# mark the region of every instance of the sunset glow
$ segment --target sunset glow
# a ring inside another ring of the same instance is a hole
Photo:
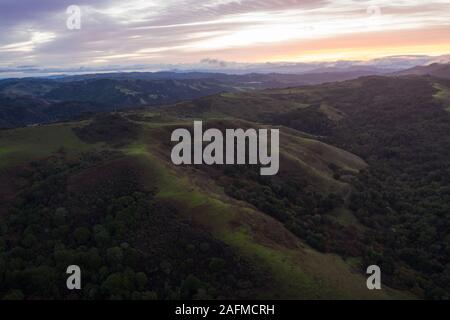
[[[7,0],[0,3],[0,24],[2,31],[0,38],[0,67],[6,68],[21,65],[63,68],[69,66],[87,67],[92,66],[143,64],[176,64],[195,63],[205,58],[223,61],[248,62],[355,60],[365,60],[394,55],[441,55],[450,53],[450,0],[420,1],[389,0],[368,1],[346,0],[283,0],[279,1],[257,0],[212,0],[208,1],[186,0],[144,0],[117,1],[96,0],[92,1],[81,0],[75,3],[81,10],[82,28],[78,30],[69,30],[64,26],[67,18],[66,8],[74,3],[67,1],[24,1],[24,5],[14,7],[15,1]]]

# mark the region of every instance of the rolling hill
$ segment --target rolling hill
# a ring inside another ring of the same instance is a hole
[[[445,93],[450,87],[445,80],[427,77],[392,78],[375,76],[337,83],[259,91],[221,93],[171,105],[97,115],[83,120],[0,131],[0,226],[2,255],[0,259],[0,294],[3,298],[172,299],[176,298],[201,299],[234,298],[289,299],[448,299],[449,249],[448,243],[450,114],[446,110]],[[220,129],[277,127],[281,133],[280,173],[273,177],[260,177],[256,166],[173,166],[170,160],[170,134],[177,127],[191,128],[195,119],[202,119],[206,126]],[[64,287],[65,265],[82,263],[86,277],[86,288],[78,295],[68,293]],[[371,291],[366,288],[365,267],[374,263],[383,269],[383,290]]]
[[[229,196],[214,173],[173,167],[167,163],[167,146],[161,138],[170,135],[170,130],[179,123],[155,123],[126,119],[137,115],[118,114],[94,119],[92,123],[70,123],[12,130],[2,132],[1,192],[2,198],[2,226],[8,226],[4,239],[2,295],[7,298],[17,295],[29,298],[64,297],[65,291],[51,275],[60,273],[66,263],[80,263],[86,266],[88,287],[80,298],[220,298],[353,298],[406,298],[410,295],[387,289],[379,293],[365,290],[365,278],[354,271],[351,263],[334,254],[320,253],[304,243],[277,220],[264,213],[250,203]],[[331,188],[345,192],[347,185],[333,181],[325,156],[329,153],[337,156],[334,162],[356,170],[365,166],[362,160],[348,153],[291,132],[282,137],[291,145],[284,150],[293,157],[294,168],[310,175],[310,180],[318,190]],[[310,148],[311,155],[322,161],[317,163],[304,154],[296,154],[296,144]],[[56,284],[52,289],[38,289],[41,280]],[[21,264],[13,274],[8,271],[13,260]],[[38,261],[28,255],[31,251],[40,253],[44,260]],[[20,292],[12,284],[22,283],[20,279],[28,283]],[[144,283],[124,285],[127,281]],[[13,176],[17,185],[8,183]],[[54,231],[46,235],[47,226]],[[97,275],[100,265],[104,271]]]
[[[394,73],[394,75],[400,76],[411,75],[428,75],[440,78],[449,79],[450,79],[450,64],[448,63],[444,64],[438,63],[434,63],[426,66],[418,66],[405,70]]]

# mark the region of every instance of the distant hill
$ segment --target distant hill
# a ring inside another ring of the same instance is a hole
[[[25,96],[10,95],[0,94],[0,128],[8,128],[21,127],[29,125],[47,123],[72,119],[76,119],[82,116],[94,113],[111,111],[113,109],[109,106],[104,104],[90,102],[70,101],[51,101],[44,99]]]
[[[137,108],[145,106],[155,106],[171,104],[185,100],[189,100],[224,92],[240,92],[261,89],[308,85],[352,79],[368,74],[368,71],[350,71],[346,72],[333,72],[298,75],[288,74],[258,74],[234,75],[215,73],[202,73],[198,72],[186,73],[167,72],[147,73],[124,73],[92,74],[75,76],[59,77],[55,79],[41,78],[8,79],[0,81],[0,128],[5,128],[72,119],[83,115],[87,113],[111,111],[128,108]]]
[[[428,75],[441,78],[450,79],[450,63],[445,64],[433,63],[433,64],[425,66],[418,66],[402,71],[401,71],[391,74],[396,76],[415,75]]]
[[[302,85],[309,84],[316,84],[324,82],[330,82],[347,80],[356,78],[365,75],[378,74],[380,70],[368,68],[327,68],[325,69],[318,69],[308,73],[297,74],[287,73],[256,73],[256,72],[244,74],[217,73],[207,72],[128,72],[91,74],[59,77],[57,80],[63,82],[68,82],[84,80],[102,79],[127,80],[210,80],[228,84],[246,86],[252,88],[265,88]]]

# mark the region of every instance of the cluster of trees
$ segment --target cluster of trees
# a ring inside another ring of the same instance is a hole
[[[326,100],[349,115],[338,124],[327,140],[361,156],[368,161],[370,167],[361,173],[355,183],[350,206],[361,222],[369,228],[364,241],[366,249],[362,258],[365,264],[377,263],[382,267],[387,280],[391,285],[412,290],[419,296],[434,299],[450,299],[450,114],[433,97],[435,90],[432,85],[434,80],[426,78],[375,78],[364,79],[363,85],[359,90],[344,88],[335,89]]]
[[[117,113],[113,114],[97,114],[88,125],[78,128],[74,128],[75,134],[82,140],[91,143],[105,142],[116,146],[120,146],[136,138],[139,131],[139,126],[121,116],[120,114]]]
[[[161,203],[155,198],[156,188],[140,185],[139,172],[132,160],[115,153],[90,153],[74,159],[61,152],[58,156],[31,164],[20,174],[28,182],[8,214],[0,218],[0,298],[7,299],[168,299],[191,298],[198,299],[247,297],[267,281],[266,276],[255,270],[245,261],[235,256],[228,247],[179,217],[177,210],[166,203]],[[66,288],[66,268],[70,265],[79,265],[82,273],[82,291],[71,291]]]
[[[317,135],[326,135],[330,134],[335,124],[320,110],[320,104],[314,103],[307,107],[297,109],[279,114],[276,113],[263,117],[263,122],[280,124],[289,127],[302,131]]]

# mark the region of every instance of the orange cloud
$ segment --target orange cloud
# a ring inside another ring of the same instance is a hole
[[[258,62],[273,61],[301,61],[346,60],[367,60],[384,56],[395,55],[441,55],[450,53],[450,27],[445,27],[392,31],[358,33],[318,39],[284,42],[275,44],[255,46],[251,48],[229,49],[213,52],[210,56],[215,58],[230,59],[240,61],[254,61]]]

